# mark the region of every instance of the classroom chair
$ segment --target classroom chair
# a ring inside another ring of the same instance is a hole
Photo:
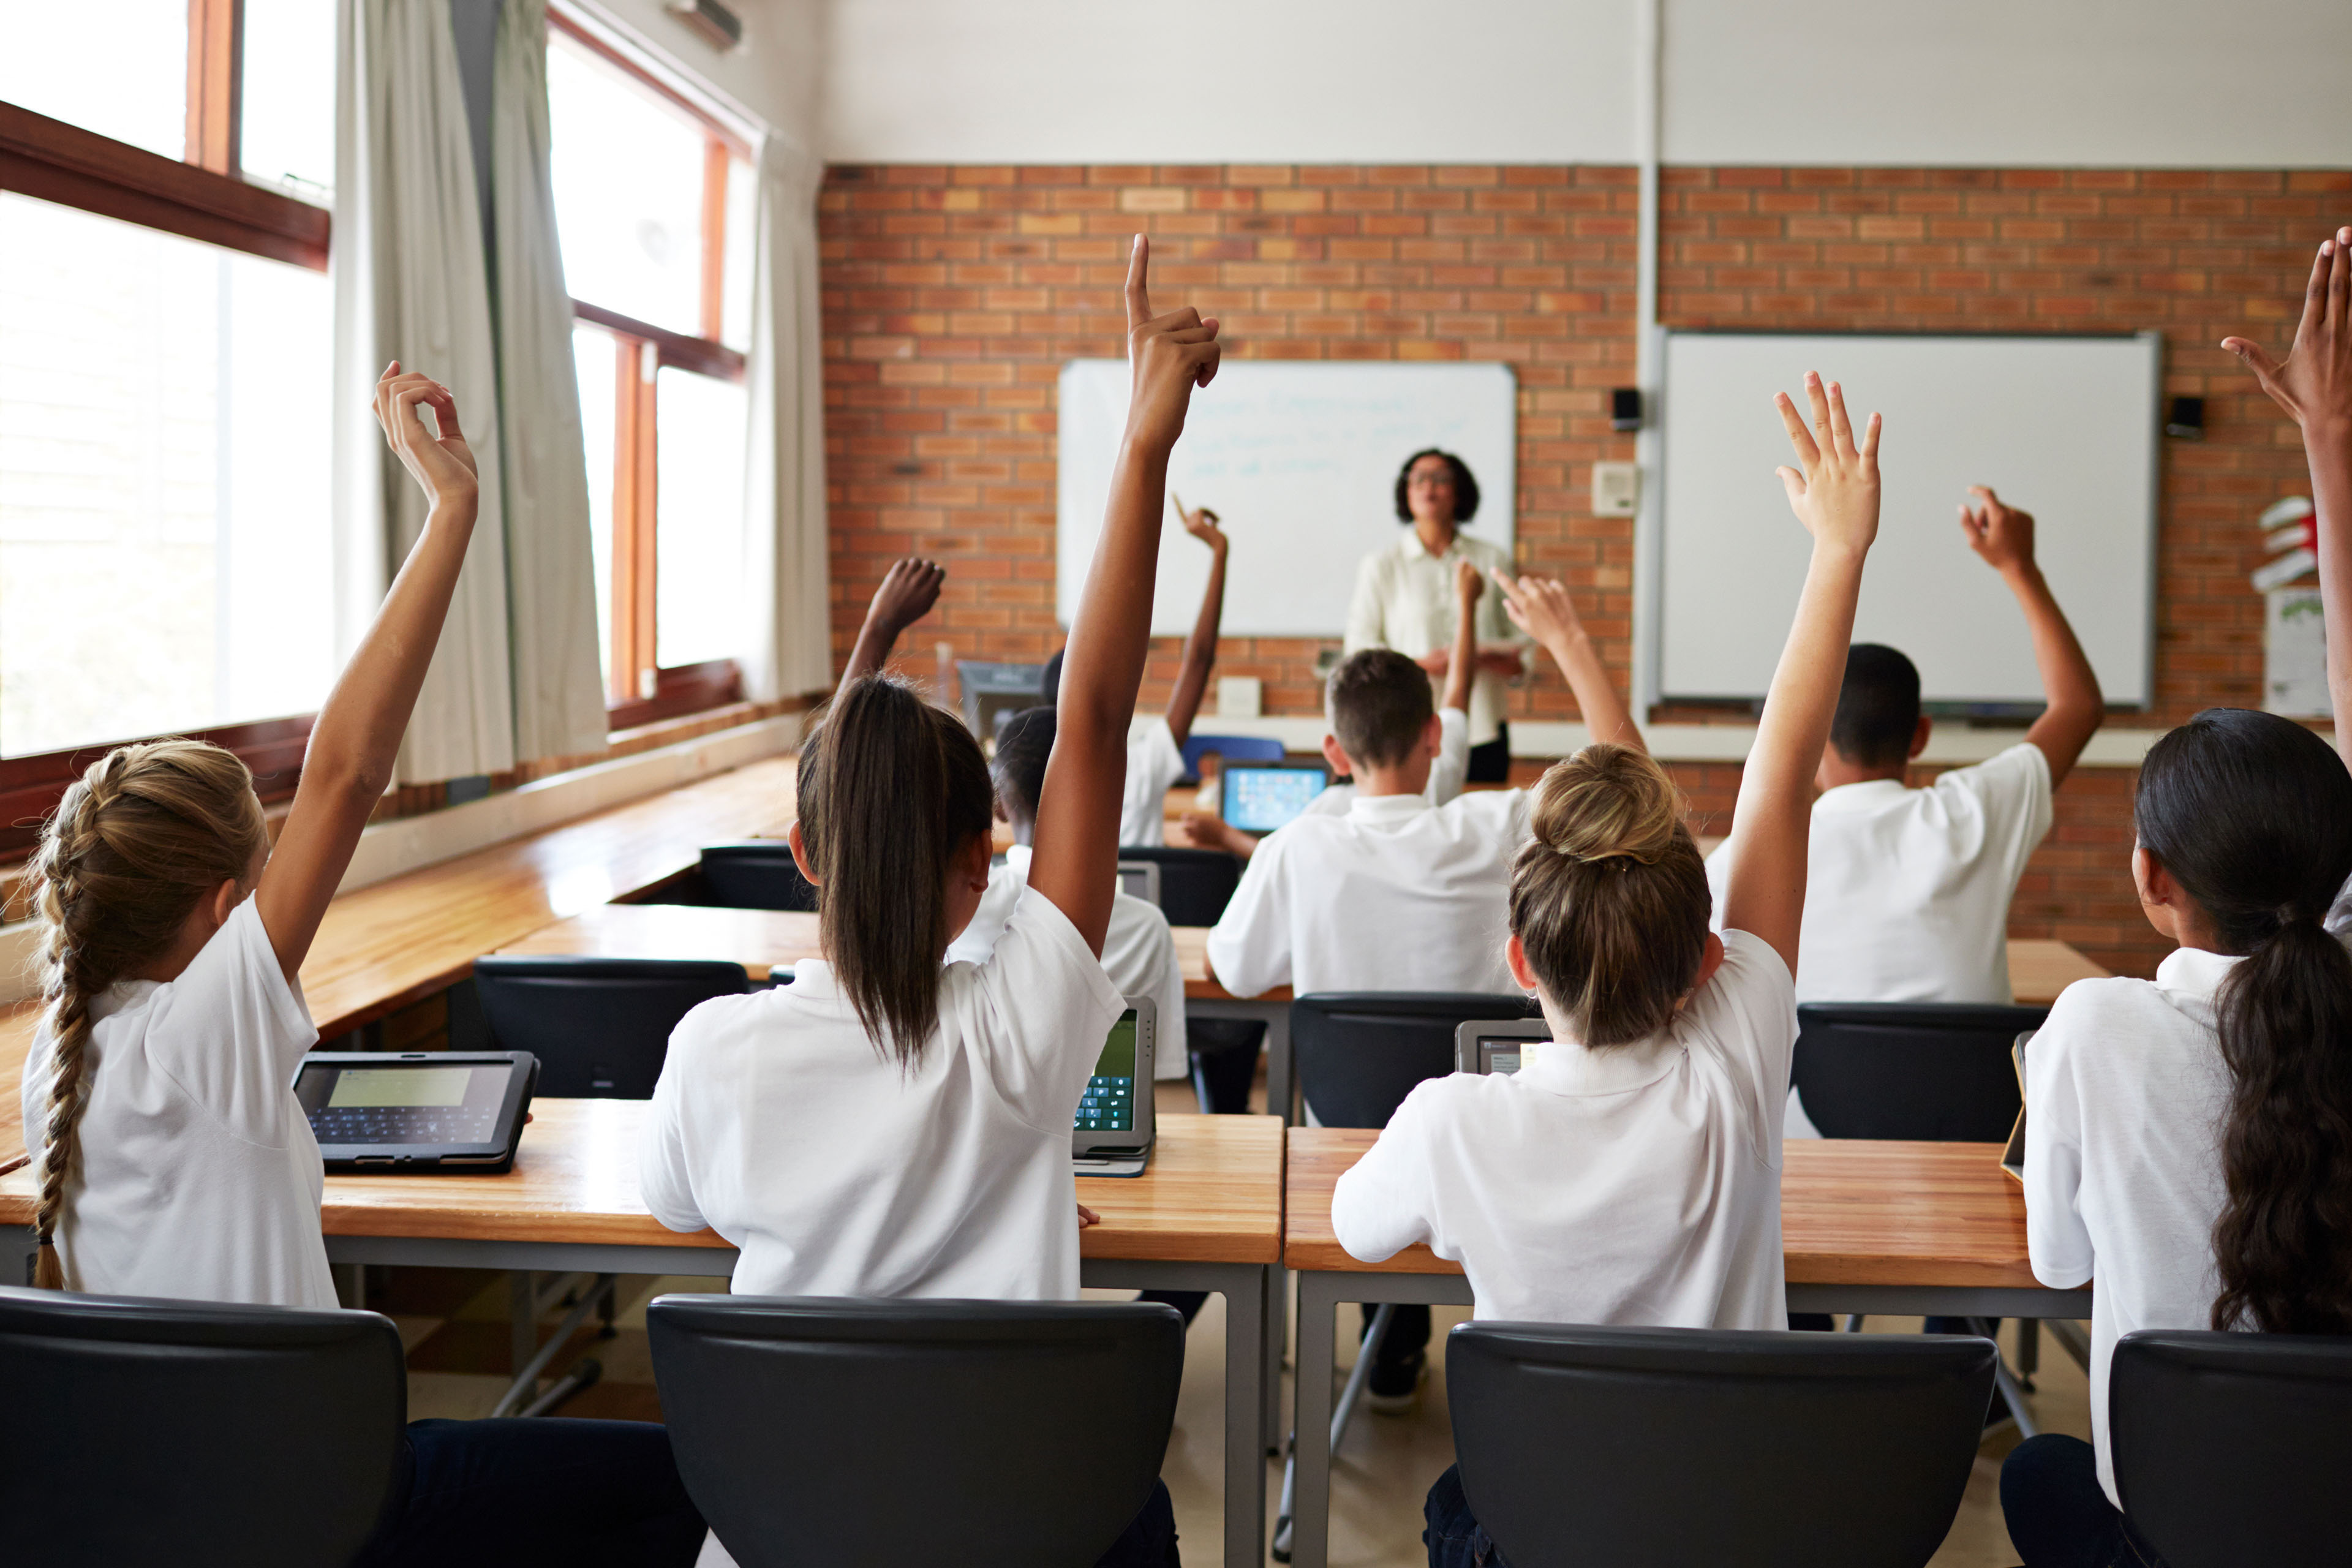
[[[2008,1138],[2022,1101],[2011,1050],[2018,1035],[2039,1028],[2050,1010],[2045,1006],[1953,1004],[1801,1004],[1792,1078],[1807,1115],[1826,1138],[2003,1142]]]
[[[695,904],[712,907],[810,912],[817,911],[817,890],[800,872],[787,842],[778,837],[706,846],[701,849],[696,871],[658,893],[648,901]]]
[[[898,1300],[671,1294],[651,1302],[646,1320],[661,1402],[683,1481],[720,1542],[742,1568],[852,1563],[880,1568],[1092,1568],[1150,1498],[1169,1443],[1183,1357],[1183,1322],[1173,1308],[1150,1303]]]
[[[1182,847],[1123,846],[1117,851],[1121,865],[1157,865],[1160,874],[1160,907],[1171,926],[1213,927],[1222,916],[1239,882],[1242,862],[1222,850]]]
[[[1472,1321],[1454,1328],[1446,1343],[1447,1390],[1461,1484],[1471,1510],[1513,1568],[1666,1568],[1666,1564],[1806,1563],[1815,1568],[1890,1568],[1927,1563],[1948,1534],[1975,1461],[1997,1351],[1975,1337],[1819,1334]]]
[[[0,1513],[5,1513],[5,1559],[28,1563],[104,1563],[115,1568],[304,1568],[348,1562],[369,1537],[390,1494],[405,1420],[405,1373],[400,1335],[389,1319],[370,1312],[307,1310],[0,1288],[0,1387],[7,1390],[5,1422],[0,1422]]]
[[[2284,1564],[2342,1561],[2352,1538],[2352,1494],[2343,1483],[2352,1469],[2352,1338],[2167,1331],[2127,1333],[2116,1345],[2108,1378],[2112,1469],[2127,1520],[2170,1568],[2233,1568],[2249,1563]]]
[[[1181,750],[1185,771],[1179,784],[1200,785],[1199,760],[1205,754],[1213,752],[1228,762],[1258,763],[1278,763],[1286,759],[1286,748],[1279,738],[1194,733],[1189,737]]]
[[[1162,900],[1161,868],[1155,862],[1131,859],[1122,852],[1117,869],[1119,891],[1160,908]]]
[[[585,955],[491,955],[476,960],[473,979],[496,1049],[532,1051],[541,1065],[535,1094],[549,1098],[650,1099],[660,1072],[670,1033],[688,1012],[703,1001],[751,989],[743,965],[721,960],[622,959]]]

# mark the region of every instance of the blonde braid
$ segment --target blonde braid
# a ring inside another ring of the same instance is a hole
[[[86,1103],[92,1000],[168,950],[199,900],[223,880],[240,880],[267,834],[249,773],[235,755],[202,742],[169,741],[118,748],[93,764],[68,790],[47,825],[32,868],[45,935],[38,961],[47,1031],[52,1047],[46,1114],[42,1117],[35,1228],[39,1248],[34,1284],[47,1289],[66,1289],[65,1270],[54,1239],[65,1212],[66,1182],[79,1152],[78,1126]]]

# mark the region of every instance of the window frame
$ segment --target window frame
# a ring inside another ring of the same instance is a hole
[[[549,30],[677,110],[701,128],[704,137],[698,336],[664,329],[575,296],[572,301],[575,321],[604,330],[616,343],[609,616],[610,665],[606,679],[608,724],[616,731],[740,700],[740,667],[732,659],[675,667],[659,665],[656,596],[658,561],[658,370],[675,369],[740,384],[745,377],[746,355],[723,342],[728,182],[733,159],[756,165],[751,144],[723,122],[565,11],[552,5],[548,11]]]

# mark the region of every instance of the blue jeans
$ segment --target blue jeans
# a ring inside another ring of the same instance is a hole
[[[1430,1568],[1509,1568],[1508,1564],[1470,1510],[1460,1482],[1458,1465],[1448,1468],[1429,1490],[1424,1504],[1425,1529],[1422,1537],[1427,1549]]]
[[[649,1423],[540,1418],[414,1422],[406,1431],[384,1520],[357,1561],[362,1568],[691,1568],[699,1552],[706,1526],[679,1479],[665,1426]]]
[[[2161,1560],[2133,1530],[2099,1485],[2093,1446],[2072,1436],[2046,1433],[2021,1443],[2006,1458],[2000,1476],[2000,1499],[2009,1536],[2028,1568],[2164,1568]]]

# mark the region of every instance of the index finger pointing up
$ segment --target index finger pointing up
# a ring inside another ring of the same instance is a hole
[[[1149,252],[1147,237],[1139,232],[1135,238],[1125,286],[1125,299],[1129,328],[1130,331],[1150,320],[1151,315],[1148,295],[1147,279]]]

